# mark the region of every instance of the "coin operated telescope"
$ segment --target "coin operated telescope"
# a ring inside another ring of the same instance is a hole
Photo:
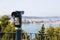
[[[14,11],[16,12],[12,12],[11,16],[13,17],[14,21],[14,23],[15,27],[20,28],[22,24],[22,14],[24,14],[24,11]]]
[[[24,14],[24,11],[14,11],[16,12],[12,12],[11,16],[12,16],[14,20],[14,24],[16,28],[15,27],[16,31],[16,40],[23,40],[21,39],[22,33],[22,28],[21,30],[22,20],[22,14]]]

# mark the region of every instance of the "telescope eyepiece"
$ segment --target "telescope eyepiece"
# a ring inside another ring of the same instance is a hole
[[[16,11],[11,13],[13,14],[11,15],[12,17],[15,16],[15,17],[20,15],[24,14],[24,11]]]

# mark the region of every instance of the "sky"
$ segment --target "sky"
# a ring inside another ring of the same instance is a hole
[[[24,15],[22,16],[36,16],[43,17],[50,16],[48,17],[55,16],[60,16],[60,0],[0,0],[0,15],[12,15],[10,14],[14,11],[24,11]]]

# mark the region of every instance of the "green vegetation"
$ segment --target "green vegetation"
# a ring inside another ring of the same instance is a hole
[[[5,15],[1,17],[0,20],[1,24],[0,22],[0,32],[3,32],[2,37],[0,40],[7,40],[7,38],[12,34],[7,34],[8,33],[15,32],[15,29],[14,22],[10,23],[9,22],[10,19],[9,16]],[[23,29],[22,32],[24,32],[23,36],[22,37],[22,38],[26,38],[26,34],[25,33],[26,33]],[[12,40],[12,38],[9,39]],[[6,34],[4,34],[5,32]]]
[[[44,23],[41,28],[42,29],[40,29],[38,34],[36,34],[36,40],[40,40],[40,39],[44,40],[44,34],[45,32]]]
[[[60,25],[59,25],[55,28],[51,25],[47,28],[44,27],[44,24],[42,24],[41,28],[38,32],[38,34],[36,34],[34,40],[40,40],[40,39],[44,40],[44,39],[48,40],[52,39],[50,40],[57,40],[55,39],[60,40]],[[9,22],[10,19],[9,16],[5,15],[1,17],[0,20],[0,32],[4,32],[2,33],[6,32],[4,33],[11,32],[15,32],[15,29],[14,22],[10,23]],[[23,34],[22,32],[22,39],[25,40],[23,39],[27,40],[28,39],[29,40],[30,40],[30,35],[26,34],[27,33],[23,30],[22,29]],[[2,38],[1,36],[0,40],[7,40],[8,37],[11,36],[11,34],[2,34]],[[10,38],[10,40],[13,40],[11,37]],[[46,38],[47,38],[48,39],[46,39]],[[26,39],[26,38],[27,38],[27,39]]]
[[[57,40],[55,39],[60,40],[60,25],[55,28],[54,27],[50,25],[49,28],[46,29],[46,34],[51,34],[49,35],[51,36],[47,35],[48,39],[52,38],[52,40]]]
[[[60,40],[60,25],[59,25],[56,27],[55,28],[51,25],[47,28],[45,30],[44,25],[44,23],[41,28],[42,29],[40,29],[38,34],[36,34],[35,39],[36,40],[42,40],[40,39],[45,40]]]

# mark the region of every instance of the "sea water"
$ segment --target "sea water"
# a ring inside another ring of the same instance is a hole
[[[22,28],[25,32],[30,33],[38,33],[38,32],[41,28],[42,24],[36,24],[30,23],[32,24],[22,24]],[[49,27],[51,24],[44,24],[45,29]],[[35,38],[35,34],[31,34],[33,35],[27,34],[29,35],[30,35],[31,38],[31,39]],[[53,27],[57,27],[57,24],[52,24]]]
[[[25,32],[30,33],[38,33],[38,32],[41,28],[42,24],[36,24],[30,23],[32,24],[22,24],[22,28]],[[47,28],[48,28],[51,24],[45,24],[44,23],[44,27]],[[52,25],[54,27],[58,26],[56,25],[58,24],[52,24]]]

